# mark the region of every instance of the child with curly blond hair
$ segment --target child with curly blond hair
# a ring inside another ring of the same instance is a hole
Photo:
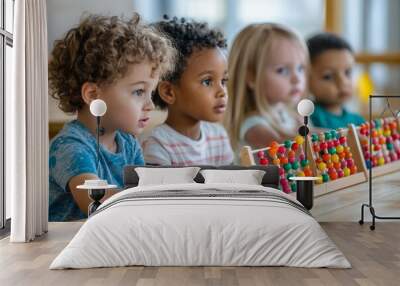
[[[64,38],[55,42],[49,65],[49,77],[50,95],[59,101],[60,110],[77,115],[77,119],[67,123],[50,144],[49,169],[49,221],[64,221],[84,218],[87,211],[89,200],[86,192],[78,192],[76,187],[88,179],[105,178],[109,183],[122,187],[123,182],[122,175],[124,166],[130,164],[144,164],[141,148],[134,136],[142,132],[149,119],[149,113],[154,107],[150,96],[156,87],[160,76],[169,70],[174,56],[174,51],[169,40],[162,36],[154,29],[140,23],[139,15],[135,14],[130,20],[124,20],[120,18],[91,15],[85,17],[78,26],[68,31]],[[90,113],[89,106],[94,99],[101,99],[107,103],[107,111],[101,122],[102,134],[100,138],[99,168],[96,167],[96,118]]]

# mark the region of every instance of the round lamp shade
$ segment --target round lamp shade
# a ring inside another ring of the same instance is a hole
[[[90,112],[95,116],[102,116],[106,113],[107,109],[107,105],[106,104],[103,100],[99,99],[94,99],[90,104]]]
[[[300,101],[297,106],[297,110],[300,115],[304,117],[306,116],[310,116],[314,111],[314,105],[312,101],[308,99],[304,99]]]

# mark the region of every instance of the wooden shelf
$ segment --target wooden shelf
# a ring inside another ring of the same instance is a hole
[[[366,64],[381,63],[391,65],[396,65],[400,64],[400,52],[395,52],[391,53],[378,54],[362,53],[356,53],[355,58],[357,63]]]

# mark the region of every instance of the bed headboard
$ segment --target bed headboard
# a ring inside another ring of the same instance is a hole
[[[247,167],[235,165],[219,166],[204,166],[198,165],[202,169],[210,169],[233,170],[244,170],[253,169],[262,170],[266,172],[262,180],[262,185],[266,187],[279,188],[279,168],[273,165],[265,166],[251,166]],[[138,186],[139,177],[135,170],[136,167],[157,168],[180,168],[176,166],[145,166],[132,165],[124,167],[124,173],[123,177],[124,185],[124,189]],[[199,172],[195,178],[195,182],[200,183],[204,183],[204,179]]]

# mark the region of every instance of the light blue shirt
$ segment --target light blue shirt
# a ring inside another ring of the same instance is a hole
[[[50,142],[49,161],[49,221],[64,221],[81,219],[85,217],[74,200],[71,193],[68,188],[68,184],[71,178],[83,173],[88,173],[97,174],[99,178],[107,180],[109,184],[114,184],[121,188],[123,187],[123,168],[127,165],[144,165],[143,155],[139,143],[132,135],[119,131],[116,132],[117,153],[112,153],[100,144],[100,156],[99,169],[98,174],[96,169],[97,155],[97,142],[95,137],[83,124],[76,120],[66,124],[57,136]]]

